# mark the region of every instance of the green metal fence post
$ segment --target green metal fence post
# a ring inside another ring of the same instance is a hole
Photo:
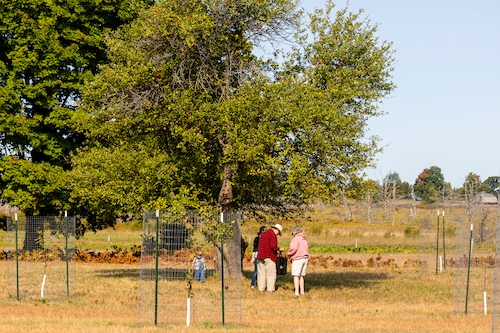
[[[442,239],[443,255],[443,266],[445,271],[446,269],[446,251],[445,234],[445,212],[443,208],[442,215],[443,216],[442,223],[442,233],[443,241]]]
[[[68,241],[68,235],[69,231],[68,224],[68,218],[67,211],[65,211],[65,227],[66,231],[65,236],[65,241],[66,261],[66,284],[67,296],[69,296],[69,268]]]
[[[224,304],[225,303],[224,296],[225,298],[224,289],[225,291],[224,283],[225,285],[224,278],[224,243],[222,240],[221,245],[221,298],[222,302],[221,306],[222,316],[222,325],[226,324],[225,323],[225,311]],[[224,223],[224,214],[225,213],[221,212],[221,223]]]
[[[471,257],[472,253],[473,239],[473,224],[471,224],[470,233],[469,251],[468,262],[467,282],[466,286],[466,290],[465,309],[465,313],[467,316],[468,312],[468,299],[469,291],[470,275]]]
[[[155,294],[154,325],[157,326],[158,310],[158,291],[159,269],[159,257],[158,259],[159,251],[159,210],[156,210],[156,235],[155,264]]]
[[[436,274],[438,274],[438,269],[439,251],[439,240],[440,236],[439,231],[439,226],[440,222],[439,217],[439,209],[437,212],[437,229],[436,246]]]
[[[18,230],[19,232],[18,223],[18,217],[16,212],[15,217],[15,252],[16,272],[16,298],[19,302],[20,297],[19,292],[19,263],[18,254],[19,250],[18,245]]]

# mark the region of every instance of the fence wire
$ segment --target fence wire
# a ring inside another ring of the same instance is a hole
[[[419,247],[418,257],[416,265],[423,272],[434,274],[439,274],[452,272],[456,246],[456,227],[457,223],[454,217],[449,214],[445,217],[442,211],[434,211],[429,215],[424,216],[420,215],[417,220],[417,236]]]
[[[15,219],[7,218],[7,235],[8,287],[9,298],[19,299],[38,299],[74,295],[76,290],[76,261],[75,246],[76,242],[75,231],[75,217],[32,216]]]
[[[463,221],[456,224],[456,249],[452,264],[453,264],[454,280],[454,314],[485,314],[491,311],[493,288],[493,282],[495,262],[495,254],[496,222],[491,219],[486,219],[482,220],[475,220]]]
[[[416,236],[419,243],[419,253],[416,265],[423,273],[432,274],[453,274],[453,314],[484,314],[491,311],[493,288],[493,282],[495,255],[496,222],[493,217],[486,214],[469,216],[457,212],[451,208],[447,208],[444,215],[443,210],[437,210],[426,216],[419,215],[416,220],[418,232]]]
[[[144,214],[142,239],[139,301],[139,324],[144,325],[170,326],[181,325],[228,324],[241,325],[241,278],[223,277],[220,256],[220,248],[208,242],[201,231],[205,221],[197,217],[190,215],[179,217],[164,215],[159,213],[157,217],[155,211],[149,211]],[[238,250],[238,255],[227,258],[225,262],[236,263],[241,270],[241,256]],[[198,252],[202,255],[203,267],[198,269],[198,273],[194,269]]]
[[[500,204],[497,218],[496,229],[496,255],[494,265],[494,281],[493,286],[492,309],[492,333],[500,333]]]

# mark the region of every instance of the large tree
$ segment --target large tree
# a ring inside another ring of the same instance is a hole
[[[500,179],[500,177],[496,176],[489,176],[483,183],[485,186],[486,184],[484,191],[485,189],[485,192],[495,194],[498,198]]]
[[[100,73],[87,86],[81,106],[75,117],[89,140],[85,148],[73,157],[74,198],[80,204],[93,207],[100,224],[114,223],[115,216],[148,208],[177,210],[186,207],[216,207],[223,211],[237,210],[282,213],[299,208],[317,198],[330,199],[358,181],[363,169],[372,163],[374,154],[378,152],[377,139],[364,137],[368,118],[380,115],[377,104],[394,88],[390,74],[393,62],[391,44],[377,40],[375,26],[345,9],[335,13],[333,3],[311,15],[305,30],[299,29],[300,13],[295,0],[159,1],[129,26],[109,35],[107,42],[111,63],[100,68]],[[254,47],[262,42],[276,43],[284,40],[293,41],[294,49],[277,57],[283,59],[281,63],[257,57]]]
[[[143,0],[46,1],[42,0],[0,0],[0,182],[1,196],[12,205],[20,207],[26,214],[53,214],[62,209],[68,209],[69,190],[63,172],[71,167],[70,153],[83,144],[85,139],[82,133],[75,129],[72,119],[84,82],[97,73],[97,66],[106,61],[104,35],[108,29],[115,29],[135,17],[139,7],[153,1]]]
[[[75,178],[80,185],[74,194],[84,202],[106,201],[108,208],[123,212],[147,208],[164,208],[174,206],[179,202],[190,205],[208,204],[225,210],[237,208],[256,209],[270,208],[288,210],[292,204],[299,205],[319,197],[329,197],[358,177],[379,150],[375,138],[365,138],[366,120],[380,114],[376,104],[394,88],[390,75],[392,62],[390,44],[380,42],[375,35],[376,27],[345,9],[333,14],[333,4],[311,15],[307,29],[295,36],[293,50],[285,55],[282,65],[258,58],[252,53],[257,42],[282,39],[300,21],[295,1],[204,1],[188,0],[180,2],[162,1],[143,13],[133,24],[110,35],[107,42],[111,61],[88,86],[77,119],[89,139],[88,145],[73,158]],[[121,196],[110,198],[102,193],[108,185],[103,177],[98,182],[90,181],[111,164],[116,165],[108,179],[115,179]],[[161,180],[150,170],[139,167],[145,160],[161,162],[168,180]],[[131,152],[135,159],[115,158],[124,152]],[[121,200],[133,193],[137,200]],[[140,181],[128,182],[136,176]]]
[[[432,166],[429,168],[425,168],[419,175],[415,181],[414,188],[414,195],[421,197],[422,201],[426,203],[433,203],[437,201],[444,196],[445,182],[444,177],[442,173],[440,168],[436,166]]]

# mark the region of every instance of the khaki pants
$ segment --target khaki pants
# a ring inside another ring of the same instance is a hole
[[[257,283],[259,291],[265,291],[266,289],[271,292],[275,290],[276,274],[276,263],[267,257],[266,259],[259,259],[257,266],[258,271],[257,278]]]

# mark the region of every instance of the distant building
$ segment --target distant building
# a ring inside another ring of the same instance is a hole
[[[484,192],[480,192],[473,196],[472,201],[475,204],[479,204],[494,205],[498,203],[498,201],[497,197],[493,194]]]

